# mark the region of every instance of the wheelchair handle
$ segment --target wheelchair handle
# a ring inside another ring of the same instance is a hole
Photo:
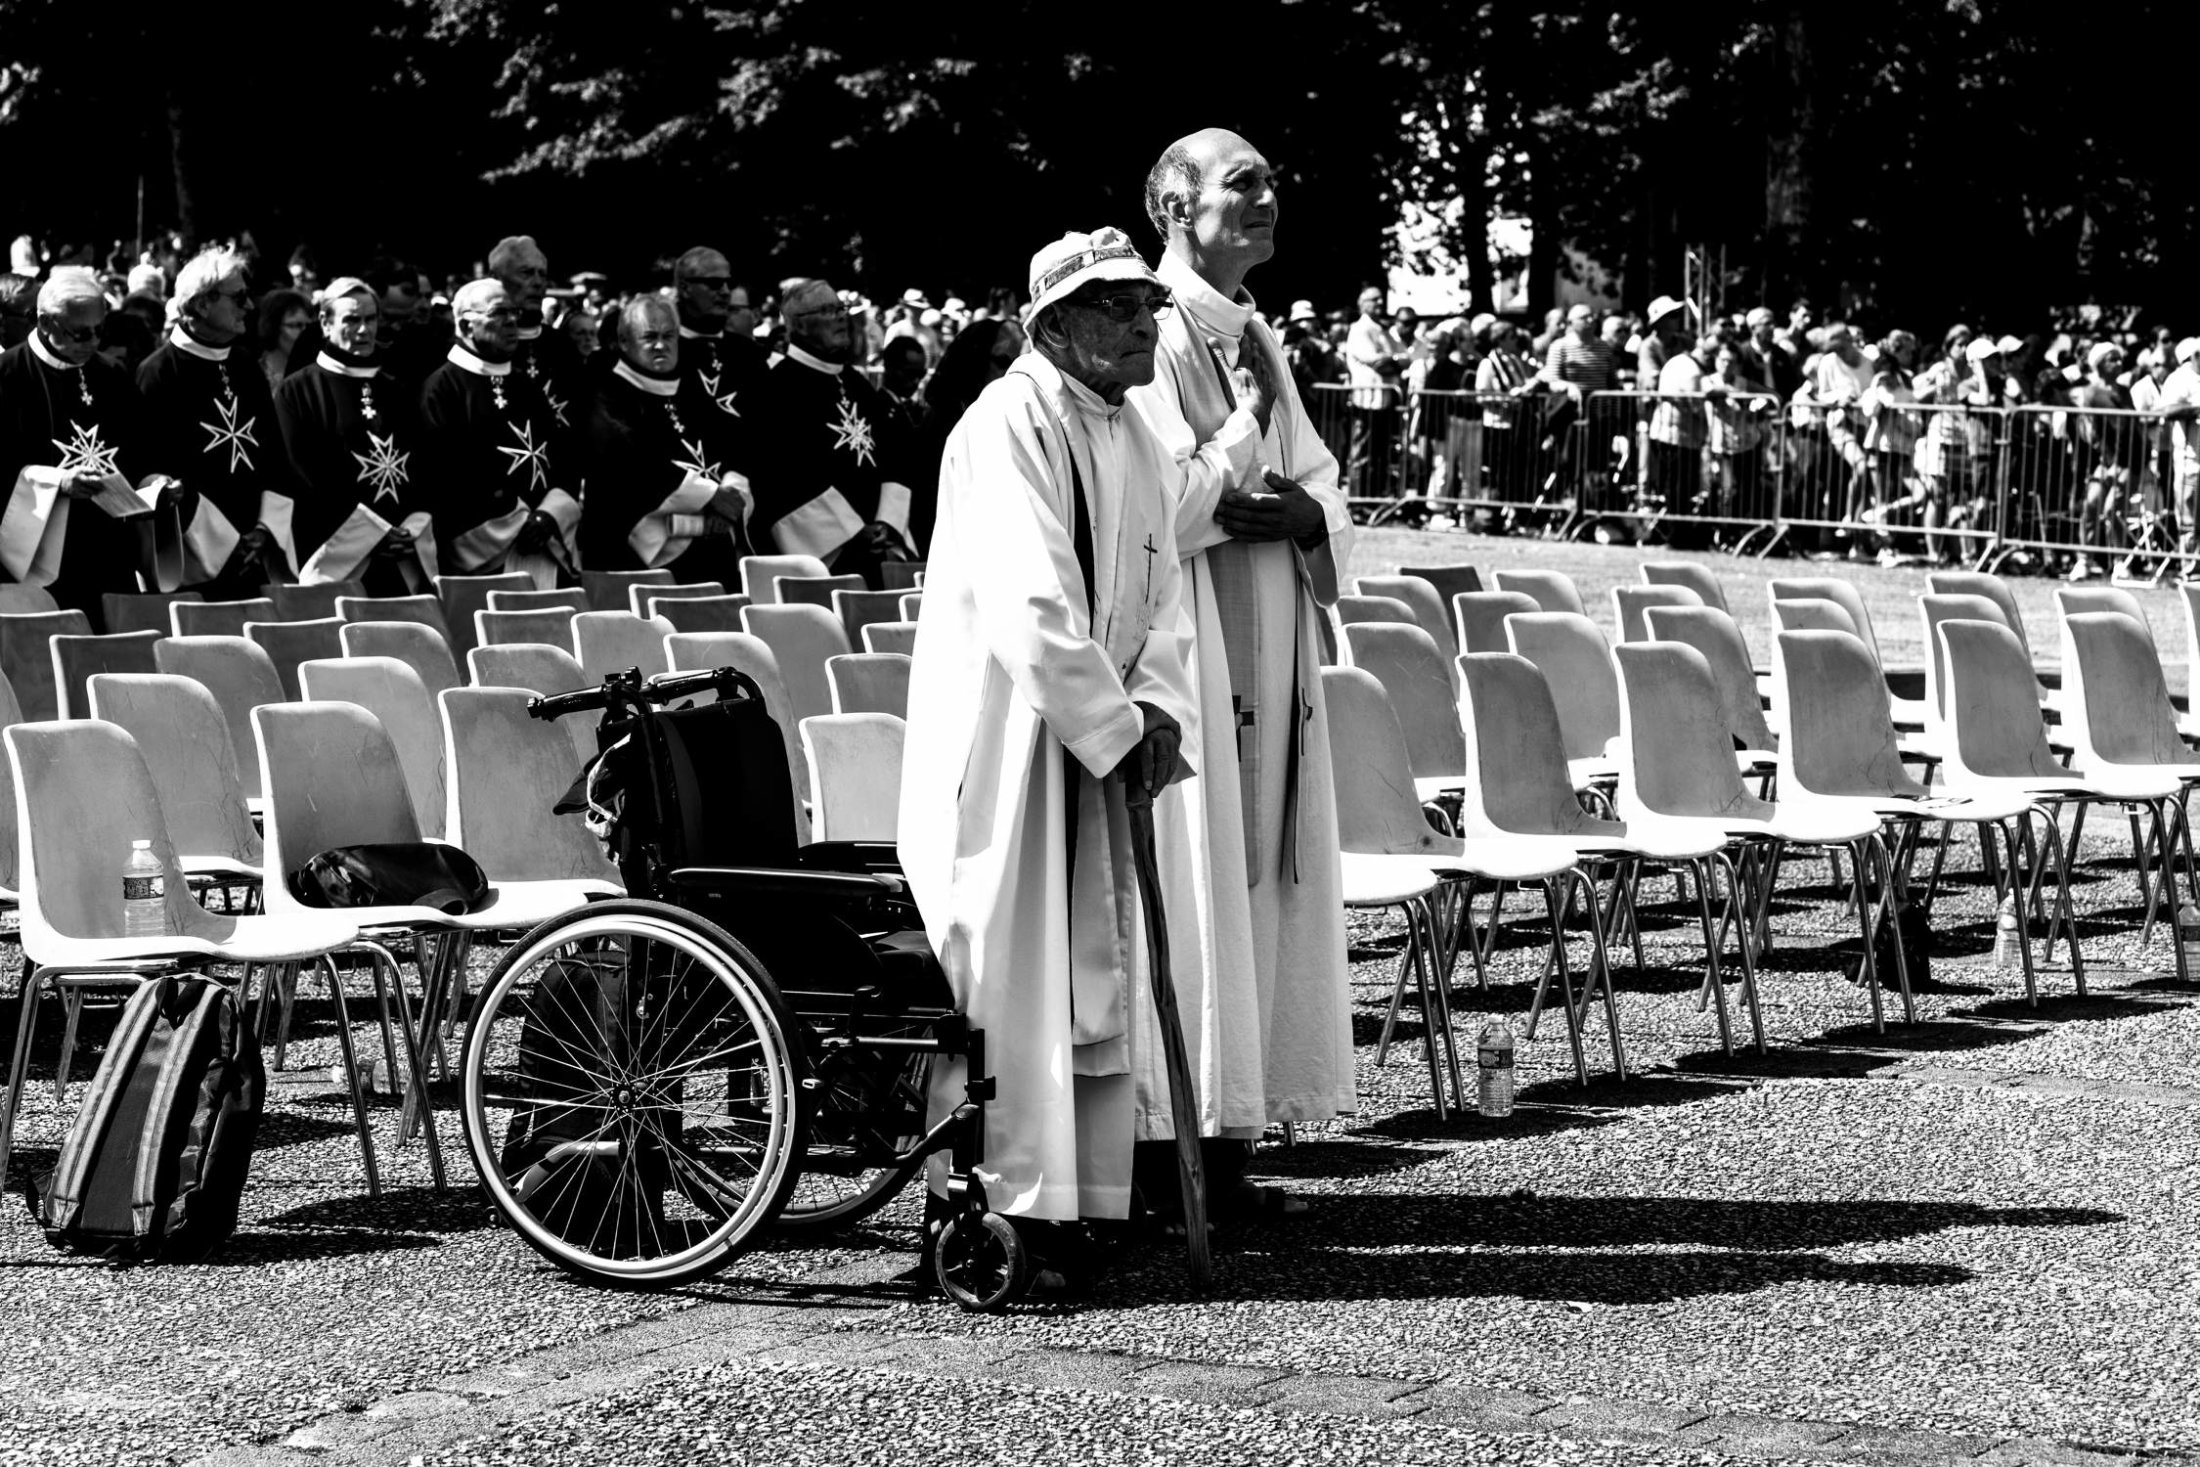
[[[532,717],[548,721],[573,713],[601,710],[609,706],[614,699],[646,704],[667,702],[706,691],[737,688],[749,696],[757,696],[754,683],[736,669],[729,666],[675,675],[663,675],[644,682],[637,668],[610,674],[601,686],[532,699],[527,708]]]

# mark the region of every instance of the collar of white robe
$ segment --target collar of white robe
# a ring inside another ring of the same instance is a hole
[[[613,375],[647,394],[668,398],[674,396],[678,389],[677,379],[662,379],[646,376],[622,359],[613,366]]]
[[[511,372],[510,362],[490,362],[478,356],[462,343],[454,343],[447,355],[447,361],[463,370],[488,378],[502,378]]]
[[[67,362],[55,355],[45,342],[41,331],[34,327],[27,339],[34,355],[45,365],[53,369],[66,372],[75,372],[81,370],[81,364]]]
[[[192,337],[180,322],[170,327],[169,342],[180,351],[195,358],[217,363],[226,362],[231,352],[230,346],[210,346]]]

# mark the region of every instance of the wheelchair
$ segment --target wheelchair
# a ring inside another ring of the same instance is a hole
[[[480,988],[463,1053],[461,1115],[470,1153],[493,1206],[532,1248],[569,1273],[610,1286],[671,1288],[720,1270],[766,1236],[845,1227],[883,1208],[935,1153],[948,1152],[948,1202],[927,1221],[928,1260],[944,1291],[966,1309],[999,1309],[1022,1295],[1034,1269],[1013,1225],[990,1211],[972,1169],[982,1159],[983,1105],[991,1096],[982,1035],[958,1014],[889,844],[796,843],[785,746],[753,680],[733,669],[644,678],[636,670],[529,706],[543,720],[601,710],[597,756],[559,810],[582,809],[620,867],[628,897],[588,903],[535,926],[508,949]],[[926,1125],[935,1066],[952,1057],[965,1061],[963,1095],[936,1124]]]

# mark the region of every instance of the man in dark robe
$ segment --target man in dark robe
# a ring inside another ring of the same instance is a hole
[[[567,334],[545,328],[544,306],[551,283],[547,258],[531,236],[519,235],[500,240],[488,255],[488,274],[504,286],[518,324],[513,368],[538,388],[556,420],[561,433],[576,431],[586,412],[585,399],[593,387],[578,351]]]
[[[453,301],[455,340],[444,363],[429,374],[420,398],[420,463],[429,492],[445,572],[473,576],[524,569],[546,590],[577,570],[569,545],[580,520],[580,503],[562,469],[555,418],[537,384],[512,368],[518,318],[502,284],[484,278],[459,289]]]
[[[755,538],[783,552],[818,556],[837,574],[861,574],[875,588],[881,563],[916,559],[909,528],[911,492],[900,461],[907,448],[890,404],[860,373],[850,369],[852,333],[848,311],[828,282],[806,279],[787,291],[781,304],[788,344],[786,353],[774,359],[762,393],[762,414],[771,434],[754,472],[757,500]]]
[[[580,535],[583,566],[591,570],[671,569],[681,581],[719,580],[752,503],[747,476],[715,464],[678,398],[680,343],[676,313],[662,297],[644,296],[622,309],[618,325],[618,359],[594,394],[579,437],[584,486]]]
[[[274,396],[285,453],[285,470],[294,504],[292,559],[304,584],[360,579],[372,595],[412,594],[429,590],[438,563],[432,523],[413,459],[420,445],[415,407],[381,379],[376,354],[379,302],[372,288],[351,276],[330,284],[319,309],[323,343],[312,364],[288,376]]]
[[[202,590],[209,600],[257,596],[262,583],[293,574],[277,544],[275,526],[290,527],[293,505],[280,489],[275,469],[281,454],[268,385],[251,352],[232,349],[247,334],[251,320],[244,258],[231,248],[213,247],[192,258],[177,275],[175,296],[177,315],[164,343],[140,366],[136,382],[143,401],[146,457],[153,467],[178,479],[197,494],[197,511],[184,539],[183,585]]]
[[[680,406],[685,419],[696,428],[721,468],[750,473],[758,439],[766,430],[760,417],[761,390],[768,368],[767,359],[752,337],[728,332],[735,287],[725,255],[707,247],[698,247],[685,252],[675,264],[673,286],[679,321]]]

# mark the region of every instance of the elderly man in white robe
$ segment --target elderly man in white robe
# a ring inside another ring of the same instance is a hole
[[[1218,129],[1192,134],[1167,149],[1147,180],[1148,215],[1167,246],[1157,271],[1178,306],[1162,327],[1154,380],[1130,395],[1186,473],[1175,521],[1200,707],[1199,774],[1156,807],[1162,830],[1208,858],[1190,877],[1193,892],[1169,891],[1173,951],[1202,953],[1204,964],[1177,963],[1178,997],[1200,1090],[1202,1134],[1226,1143],[1206,1147],[1218,1214],[1250,1208],[1291,1215],[1305,1204],[1278,1191],[1240,1182],[1250,1142],[1271,1123],[1316,1122],[1354,1111],[1355,1091],[1339,850],[1320,672],[1325,607],[1334,604],[1352,533],[1335,459],[1314,431],[1277,344],[1242,285],[1246,272],[1272,255],[1278,203],[1269,163],[1240,136]],[[1140,1072],[1140,1140],[1174,1135],[1164,1080],[1153,1068]],[[1188,919],[1201,925],[1196,946],[1178,933]]]
[[[900,855],[932,944],[962,1007],[983,1032],[997,1094],[986,1108],[983,1163],[975,1172],[991,1209],[1015,1221],[1039,1262],[1060,1271],[1080,1220],[1123,1220],[1130,1213],[1133,1134],[1131,995],[1150,983],[1125,806],[1127,780],[1154,794],[1182,776],[1195,743],[1194,698],[1180,642],[1179,572],[1171,510],[1178,471],[1168,450],[1123,402],[1126,389],[1149,380],[1164,292],[1121,230],[1067,235],[1032,260],[1031,349],[965,413],[943,453],[940,504],[914,652],[899,813]],[[961,1096],[960,1064],[940,1079],[936,1097]]]

